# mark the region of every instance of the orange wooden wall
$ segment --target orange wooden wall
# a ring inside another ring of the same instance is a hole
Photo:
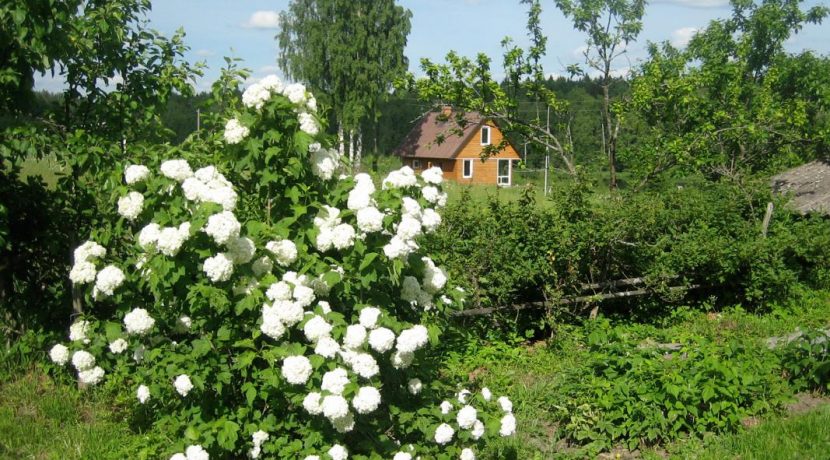
[[[419,169],[415,167],[413,158],[404,159],[403,164],[412,167],[418,173],[432,166],[440,166],[444,172],[444,178],[467,184],[497,184],[497,169],[498,159],[506,159],[521,160],[518,152],[509,144],[501,151],[482,162],[480,158],[483,147],[480,143],[480,128],[460,150],[454,159],[439,159],[419,158],[421,164]],[[503,140],[503,134],[496,125],[489,121],[487,125],[491,127],[490,134],[492,146]],[[473,173],[471,178],[463,178],[463,159],[474,159],[473,166]]]

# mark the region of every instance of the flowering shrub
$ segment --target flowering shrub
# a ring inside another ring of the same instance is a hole
[[[462,300],[462,291],[450,288],[444,271],[420,251],[418,240],[441,224],[438,209],[446,203],[440,169],[426,170],[419,178],[409,167],[390,173],[377,188],[368,174],[344,175],[339,153],[324,146],[315,100],[300,84],[284,85],[273,75],[248,88],[242,96],[243,108],[226,125],[222,138],[210,142],[206,153],[162,161],[159,166],[127,165],[116,197],[119,219],[77,248],[70,278],[84,293],[91,310],[112,319],[82,318],[71,327],[68,345],[56,344],[49,353],[54,363],[74,366],[80,381],[94,386],[111,374],[121,376],[134,392],[136,409],[177,442],[155,447],[151,455],[178,459],[259,457],[320,459],[373,458],[411,459],[416,457],[473,459],[486,434],[510,437],[517,426],[509,399],[462,390],[439,405],[434,403],[452,389],[438,381],[427,383],[437,370],[425,350],[438,342],[440,318]]]

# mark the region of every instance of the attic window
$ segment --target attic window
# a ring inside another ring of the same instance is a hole
[[[481,145],[490,145],[490,127],[488,126],[483,126],[481,129]]]

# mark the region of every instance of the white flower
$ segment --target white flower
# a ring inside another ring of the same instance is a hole
[[[141,404],[145,404],[151,397],[149,388],[145,385],[140,385],[137,390],[136,394],[137,398]]]
[[[412,460],[412,455],[408,453],[403,452],[399,452],[394,455],[393,460]]]
[[[99,244],[93,241],[87,241],[74,250],[74,262],[89,261],[92,259],[103,258],[106,254],[106,249]]]
[[[121,197],[118,201],[118,214],[130,221],[135,220],[142,211],[144,202],[144,197],[140,192],[130,191],[127,196]]]
[[[370,379],[379,373],[379,367],[373,356],[367,353],[357,353],[352,361],[351,365],[354,372],[366,379]]]
[[[190,317],[186,316],[183,316],[178,319],[178,323],[182,328],[186,329],[190,329],[192,325],[192,321]]]
[[[334,394],[342,394],[345,389],[345,386],[349,383],[348,372],[342,368],[335,368],[334,370],[326,372],[323,377],[322,382],[321,389]]]
[[[180,374],[174,381],[174,386],[176,390],[181,396],[186,396],[193,389],[193,385],[189,376],[185,374]]]
[[[436,443],[443,445],[448,443],[452,440],[454,433],[453,428],[449,425],[445,423],[441,423],[436,430],[434,438]]]
[[[305,312],[299,303],[290,301],[276,301],[270,308],[270,314],[271,314],[285,325],[290,327],[301,321],[304,317]]]
[[[427,257],[421,258],[425,263],[425,267],[423,283],[424,289],[428,292],[434,294],[441,290],[445,285],[447,281],[447,277],[443,270],[435,266],[432,260]]]
[[[249,108],[261,109],[265,102],[270,99],[271,93],[270,88],[261,83],[255,83],[250,86],[243,92],[242,101],[245,106]],[[280,91],[275,88],[275,92]]]
[[[420,283],[418,282],[417,278],[410,276],[405,276],[402,283],[401,295],[401,299],[410,302],[416,302],[421,291]]]
[[[260,446],[266,441],[269,439],[270,435],[266,432],[262,430],[259,430],[252,435],[252,443],[256,446]]]
[[[93,385],[100,383],[104,376],[105,372],[101,367],[97,366],[93,368],[85,370],[81,370],[78,374],[79,381],[84,384]]]
[[[428,331],[423,325],[417,325],[401,332],[397,339],[396,347],[398,351],[405,352],[414,352],[424,347],[429,342]]]
[[[364,328],[368,329],[372,329],[377,327],[377,322],[379,317],[381,313],[381,310],[375,307],[365,307],[360,311],[359,316],[359,322]]]
[[[160,226],[156,223],[150,223],[143,228],[139,233],[138,238],[139,245],[146,251],[154,248],[156,244],[159,239],[161,230]]]
[[[251,261],[254,255],[256,249],[254,243],[250,238],[244,237],[230,239],[226,245],[228,249],[228,254],[234,264],[245,264]]]
[[[95,286],[93,290],[93,295],[96,299],[102,295],[105,297],[113,295],[115,289],[116,289],[124,282],[125,278],[124,273],[118,268],[112,265],[108,265],[97,274]]]
[[[89,343],[88,335],[90,330],[91,326],[90,322],[85,320],[78,320],[70,326],[69,340],[74,342],[77,341],[82,341],[85,343]]]
[[[340,350],[340,347],[337,341],[330,337],[323,337],[317,341],[314,351],[317,354],[326,358],[334,358]]]
[[[332,330],[332,326],[326,322],[324,318],[318,315],[315,315],[307,321],[303,327],[304,334],[309,341],[315,343],[325,337],[329,337]]]
[[[285,239],[277,241],[271,241],[266,244],[266,249],[272,253],[273,253],[278,264],[284,267],[288,266],[296,260],[298,256],[298,251],[295,243],[290,240]]]
[[[441,216],[437,212],[430,208],[426,208],[422,214],[421,221],[423,228],[426,233],[430,233],[439,227],[442,221]]]
[[[321,414],[323,410],[322,405],[322,397],[320,393],[312,392],[307,394],[302,403],[305,410],[309,413],[313,415],[317,415]]]
[[[372,203],[371,195],[365,193],[361,190],[357,189],[353,189],[349,194],[347,202],[347,208],[355,211],[363,209],[369,207]]]
[[[124,177],[126,184],[131,185],[142,181],[149,177],[150,171],[146,166],[140,165],[131,165],[126,168],[124,173]]]
[[[304,460],[321,460],[320,456],[314,455],[309,455],[304,458]]]
[[[322,404],[324,416],[330,420],[333,420],[345,417],[349,413],[348,402],[341,396],[337,394],[333,395],[324,396]]]
[[[209,460],[209,456],[208,452],[204,450],[202,446],[198,445],[191,445],[185,450],[187,460]]]
[[[417,178],[413,170],[409,166],[405,166],[397,170],[390,172],[382,182],[383,189],[394,188],[400,188],[409,187],[417,185]]]
[[[154,325],[155,321],[148,313],[145,309],[137,308],[125,315],[124,320],[127,334],[133,334],[142,335],[147,333]]]
[[[497,399],[497,401],[503,411],[507,413],[512,413],[513,405],[509,398],[505,397],[506,396],[502,396]]]
[[[475,460],[476,458],[475,454],[473,450],[469,448],[464,448],[461,453],[460,456],[460,460]]]
[[[239,237],[241,225],[234,214],[228,211],[223,212],[211,215],[204,230],[208,235],[212,237],[217,244],[223,245],[233,238]]]
[[[427,186],[422,188],[421,192],[424,199],[431,203],[435,203],[439,200],[440,196],[440,192],[437,187],[431,186]]]
[[[73,284],[85,284],[90,283],[95,280],[97,272],[95,265],[91,262],[87,261],[79,261],[72,266],[69,277]]]
[[[367,333],[366,328],[360,325],[351,325],[346,328],[346,333],[343,339],[343,343],[346,348],[352,349],[356,349],[361,347],[365,342],[367,337]]]
[[[168,160],[162,163],[160,168],[163,175],[171,179],[181,182],[193,175],[192,169],[185,159],[175,159],[173,160]]]
[[[484,399],[489,402],[491,400],[492,396],[492,392],[487,387],[483,387],[485,388],[482,388],[481,393]]]
[[[227,253],[220,253],[215,256],[208,258],[204,261],[203,268],[204,271],[210,280],[214,283],[228,281],[233,273],[234,270],[233,261]]]
[[[341,250],[349,248],[354,244],[356,233],[352,226],[344,223],[336,226],[332,230],[333,235],[332,244],[336,249]]]
[[[281,93],[284,88],[284,84],[280,78],[277,75],[271,74],[260,80],[259,85],[264,88],[273,93]]]
[[[124,352],[128,347],[128,342],[122,338],[118,338],[109,344],[109,349],[112,353],[116,354],[120,354]]]
[[[304,104],[306,101],[306,89],[304,85],[300,83],[294,83],[286,86],[283,90],[283,94],[294,104]]]
[[[444,400],[440,405],[440,409],[443,415],[449,414],[453,407],[451,403],[448,401]]]
[[[174,257],[178,252],[183,244],[190,237],[190,224],[186,222],[177,227],[165,227],[159,232],[156,243],[158,250],[163,254],[170,257]]]
[[[465,404],[467,403],[467,398],[471,395],[470,391],[466,389],[462,389],[456,394],[457,398],[460,403]]]
[[[501,418],[501,422],[499,434],[503,437],[511,436],[515,433],[516,429],[516,420],[513,414],[510,413]]]
[[[263,321],[260,330],[266,335],[277,341],[286,331],[285,326],[279,318],[274,314],[272,309],[267,309],[263,308]]]
[[[372,412],[377,409],[381,401],[381,397],[380,392],[375,388],[370,386],[366,386],[360,388],[352,400],[352,404],[358,414],[367,414]]]
[[[388,258],[393,259],[402,258],[412,253],[419,246],[411,240],[405,240],[396,235],[390,241],[383,249],[384,253]]]
[[[425,182],[438,185],[442,183],[443,179],[443,170],[439,167],[435,166],[422,171],[421,175]]]
[[[313,136],[318,134],[320,128],[318,123],[314,116],[308,113],[300,113],[298,116],[301,131]]]
[[[249,128],[243,126],[236,118],[232,118],[226,122],[223,135],[225,140],[228,144],[239,144],[244,138],[248,136],[250,132]]]
[[[270,258],[263,256],[254,261],[251,267],[252,270],[257,277],[261,277],[265,274],[271,272],[273,268],[273,264]]]
[[[337,150],[331,149],[319,149],[312,152],[312,156],[311,160],[312,164],[312,172],[317,176],[324,180],[330,180],[339,168],[340,164],[340,154]]]
[[[358,210],[356,214],[357,226],[362,232],[367,233],[377,232],[383,230],[383,222],[384,214],[382,213],[376,208],[372,206],[368,206]]]
[[[314,301],[315,297],[314,290],[306,286],[298,285],[294,287],[292,292],[292,296],[299,306],[302,308],[309,306]]]
[[[348,457],[348,452],[346,448],[340,445],[335,445],[327,452],[332,459],[333,460],[346,460]]]
[[[305,356],[292,356],[284,359],[281,372],[283,377],[291,384],[305,384],[308,380],[313,370],[311,363]]]
[[[381,327],[373,330],[369,333],[369,344],[372,349],[380,353],[384,353],[390,350],[394,347],[396,337],[393,331],[389,329]]]
[[[59,365],[64,365],[68,362],[69,358],[69,351],[67,347],[61,344],[55,344],[50,350],[49,354],[51,360],[55,363]]]
[[[485,432],[485,428],[484,424],[480,420],[476,420],[474,424],[472,429],[471,434],[474,440],[477,440],[483,436]]]
[[[414,219],[420,219],[422,213],[422,209],[418,201],[405,195],[402,199],[402,215],[410,217]]]
[[[412,217],[409,215],[403,215],[400,222],[397,226],[396,235],[403,240],[409,240],[419,236],[422,232],[422,226],[420,221],[416,218]]]
[[[285,300],[290,300],[292,297],[292,290],[291,286],[287,283],[283,281],[281,281],[271,284],[266,292],[266,297],[272,301]]]
[[[414,359],[414,352],[404,352],[396,351],[392,356],[391,361],[393,365],[396,369],[404,369],[410,366]]]
[[[175,453],[175,454],[171,456],[169,460],[187,460],[187,458],[185,454],[183,453]]]
[[[324,314],[329,314],[332,310],[330,305],[329,302],[323,301],[319,301],[318,304],[319,307]]]
[[[473,407],[469,405],[466,405],[458,411],[456,419],[458,423],[460,428],[464,429],[468,429],[472,428],[474,424],[477,419],[477,410]]]
[[[407,387],[410,394],[417,395],[422,391],[423,385],[420,379],[414,378],[409,380]]]

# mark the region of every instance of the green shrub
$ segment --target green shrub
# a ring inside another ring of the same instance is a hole
[[[830,333],[825,330],[810,329],[805,331],[797,338],[783,346],[779,351],[781,365],[790,384],[797,391],[807,391],[816,390],[825,391],[830,390]]]

